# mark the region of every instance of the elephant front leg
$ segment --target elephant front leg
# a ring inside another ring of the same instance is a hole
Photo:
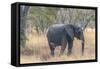
[[[71,41],[68,41],[68,53],[67,54],[68,56],[71,55],[72,51],[73,44],[73,40],[69,40]]]

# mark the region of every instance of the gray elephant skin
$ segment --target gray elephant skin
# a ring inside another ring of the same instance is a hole
[[[48,44],[50,48],[51,54],[53,57],[54,55],[54,51],[57,46],[61,46],[60,55],[62,55],[63,54],[65,49],[67,45],[68,42],[68,50],[67,55],[70,55],[72,52],[73,43],[74,37],[75,37],[80,40],[81,40],[82,50],[82,56],[84,53],[84,37],[83,30],[85,29],[81,29],[83,28],[75,25],[69,24],[55,24],[53,25],[52,25],[48,28],[47,35]]]

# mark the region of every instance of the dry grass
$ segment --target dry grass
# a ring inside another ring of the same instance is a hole
[[[43,62],[50,62],[65,61],[69,61],[80,60],[84,60],[95,59],[95,32],[84,32],[85,36],[85,49],[84,56],[81,55],[81,45],[80,40],[75,39],[74,42],[72,54],[69,56],[67,56],[67,47],[63,55],[61,56],[59,56],[60,51],[60,47],[57,47],[55,51],[55,55],[53,58],[50,54],[50,50],[48,44],[47,39],[45,35],[35,35],[37,34],[31,35],[32,34],[28,35],[28,39],[30,40],[26,41],[26,47],[24,48],[21,47],[20,63],[24,64],[25,63],[36,63],[40,62],[38,63]]]

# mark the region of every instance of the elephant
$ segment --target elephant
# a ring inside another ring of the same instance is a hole
[[[60,56],[61,55],[63,54],[65,49],[67,45],[68,42],[68,50],[67,54],[68,56],[71,55],[72,51],[73,44],[74,38],[75,37],[80,40],[81,40],[82,50],[82,56],[84,53],[84,33],[83,32],[86,27],[87,24],[83,27],[78,26],[70,24],[56,24],[52,25],[48,28],[47,35],[48,44],[50,48],[51,54],[53,57],[54,55],[54,51],[57,46],[61,46]]]

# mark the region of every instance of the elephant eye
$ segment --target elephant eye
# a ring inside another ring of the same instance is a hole
[[[80,34],[80,32],[77,33]]]
[[[81,33],[80,29],[79,31],[78,29],[77,34],[80,35]]]
[[[82,35],[82,31],[79,31],[78,34],[81,35]]]

